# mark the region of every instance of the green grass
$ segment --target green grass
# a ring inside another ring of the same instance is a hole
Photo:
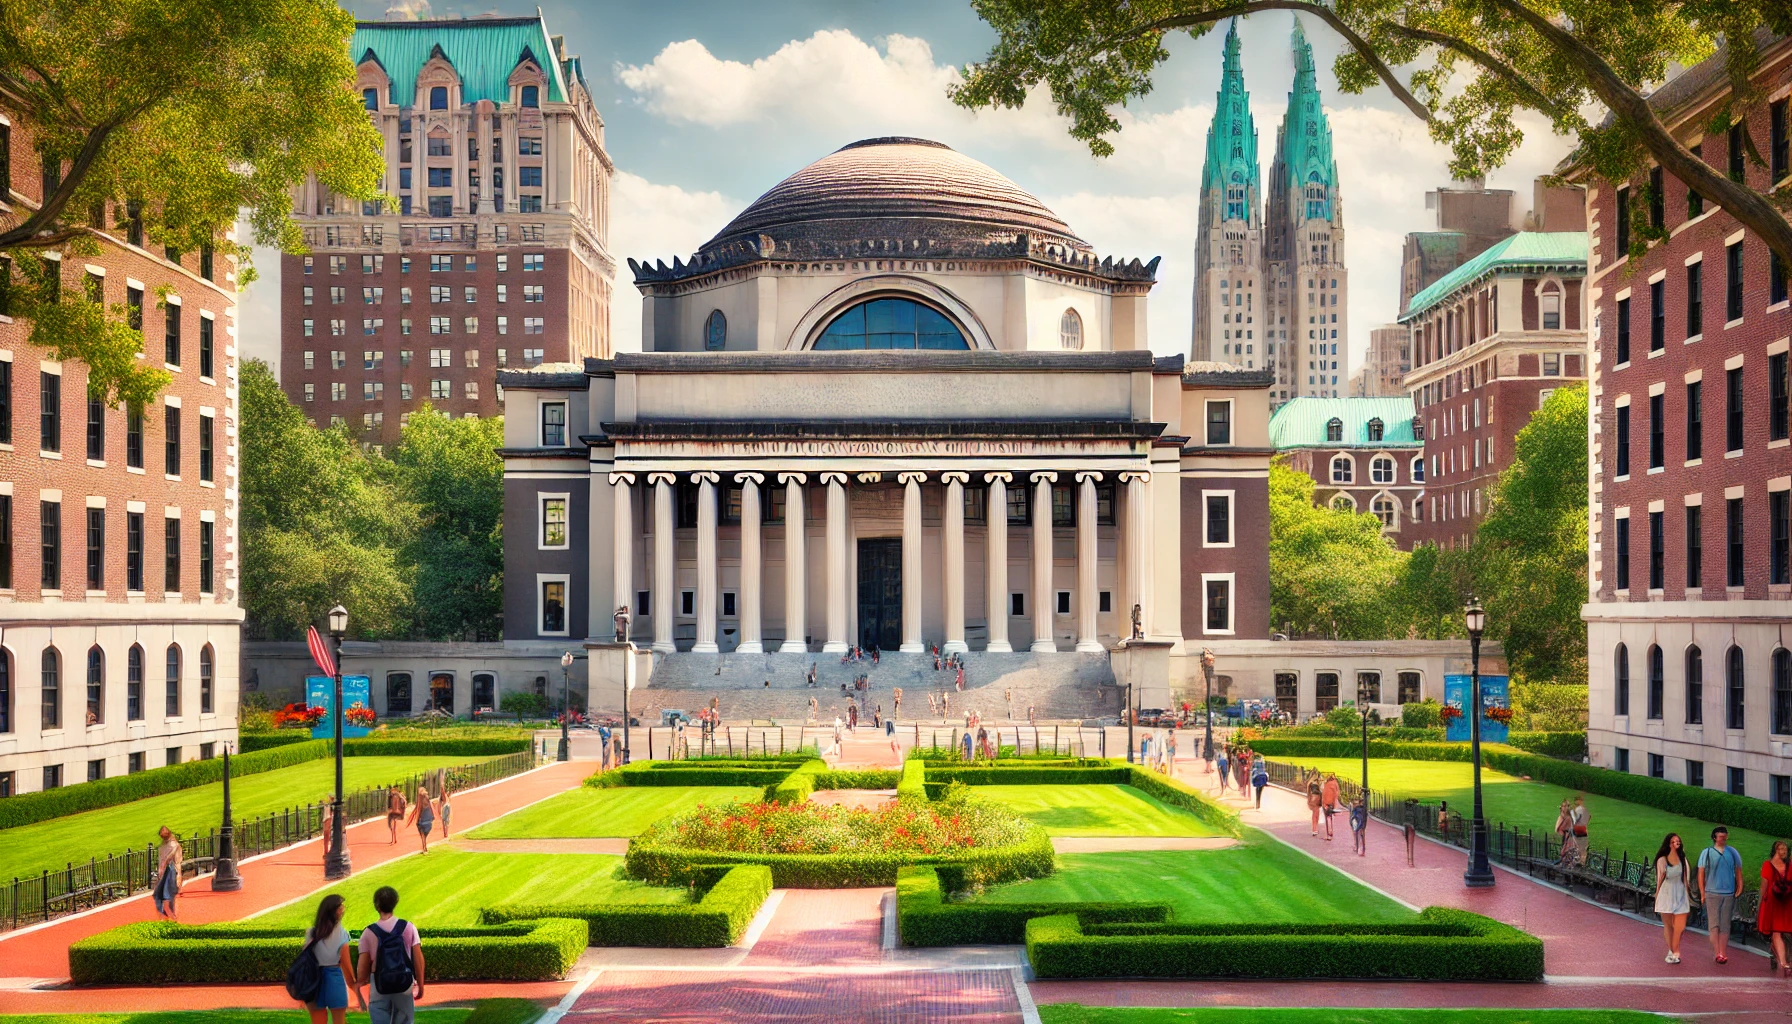
[[[356,875],[344,884],[321,889],[291,904],[255,916],[257,922],[302,930],[312,922],[319,899],[329,893],[341,893],[348,907],[347,925],[357,929],[376,919],[371,896],[378,887],[390,884],[401,894],[397,914],[426,928],[477,924],[481,908],[502,903],[683,903],[689,898],[685,889],[651,886],[625,878],[623,857],[592,854],[528,854],[468,853],[448,847],[402,859]]]
[[[1614,857],[1628,850],[1631,860],[1651,861],[1668,831],[1678,832],[1694,857],[1708,845],[1710,830],[1716,824],[1617,799],[1588,794],[1585,801],[1590,813],[1589,837],[1594,850],[1609,848]],[[1472,765],[1468,763],[1370,759],[1369,776],[1372,788],[1402,797],[1415,797],[1435,803],[1440,798],[1448,801],[1451,808],[1467,816],[1472,810]],[[1485,769],[1482,774],[1484,810],[1490,822],[1552,835],[1561,800],[1574,798],[1574,791]],[[1756,874],[1748,865],[1758,865],[1770,851],[1773,838],[1744,829],[1730,827],[1730,843],[1743,855],[1745,884]],[[1344,758],[1276,758],[1337,773],[1341,779],[1360,780],[1361,760]]]
[[[739,801],[757,801],[764,795],[760,787],[652,787],[580,788],[560,794],[476,828],[463,838],[475,839],[584,838],[634,837],[658,819],[691,810],[700,805],[711,806]]]
[[[164,824],[183,836],[218,827],[222,814],[222,785],[221,781],[126,804],[56,818],[0,831],[0,877],[27,876],[63,869],[69,862],[115,854],[131,847],[140,850],[156,840],[157,830]],[[324,799],[333,787],[334,761],[326,758],[232,780],[233,814],[241,820]],[[400,780],[420,772],[484,759],[461,756],[348,757],[344,761],[345,788],[350,791]]]
[[[1201,837],[1221,834],[1216,829],[1185,811],[1163,803],[1129,785],[988,785],[975,787],[975,794],[1003,804],[1045,828],[1052,836],[1114,836]]]
[[[1078,1004],[1057,1004],[1038,1007],[1043,1024],[1672,1024],[1677,1019],[1627,1010],[1392,1009],[1207,1007],[1197,1008],[1086,1007]]]
[[[979,899],[994,902],[1067,901],[1148,901],[1172,904],[1176,919],[1187,921],[1229,921],[1320,922],[1413,920],[1414,912],[1260,832],[1248,829],[1240,845],[1222,850],[1069,854],[1058,856],[1058,872],[1044,878],[1006,883],[989,888]]]
[[[118,1013],[0,1015],[0,1024],[309,1024],[309,1015],[303,1010],[270,1010],[227,1009],[223,1010]],[[415,1024],[526,1024],[539,1016],[543,1008],[529,1001],[518,999],[483,1000],[474,1007],[418,1008],[415,1012]],[[347,1024],[369,1024],[368,1013],[351,1011],[347,1015]]]

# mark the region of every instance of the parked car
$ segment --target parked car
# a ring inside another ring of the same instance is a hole
[[[694,720],[683,709],[663,709],[660,713],[661,725],[668,727],[682,722],[688,725]]]

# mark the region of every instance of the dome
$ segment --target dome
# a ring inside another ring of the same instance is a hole
[[[898,240],[923,252],[955,249],[965,244],[1004,240],[1026,233],[1086,253],[1091,248],[1043,203],[997,171],[940,143],[917,138],[887,137],[854,142],[808,165],[767,191],[702,248],[707,251],[744,236],[768,235],[783,249],[801,250],[813,243],[838,244],[860,239]]]

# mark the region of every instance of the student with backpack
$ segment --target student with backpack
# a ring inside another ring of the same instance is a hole
[[[373,901],[380,918],[363,930],[360,938],[359,973],[371,986],[371,999],[366,1003],[372,1024],[414,1024],[415,1004],[424,996],[425,958],[415,924],[393,917],[399,896],[394,887],[384,886],[374,892]]]
[[[1254,790],[1256,809],[1261,809],[1263,792],[1269,781],[1269,777],[1265,763],[1261,758],[1253,758],[1252,767],[1251,784]]]
[[[346,1015],[348,990],[352,987],[359,1004],[364,1011],[367,1005],[348,950],[350,939],[343,926],[344,902],[340,895],[330,894],[320,901],[314,923],[305,933],[305,946],[288,971],[287,992],[294,998],[304,1003],[313,1024],[342,1024]]]

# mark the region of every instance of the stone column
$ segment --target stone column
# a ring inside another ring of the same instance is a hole
[[[1054,610],[1052,588],[1053,566],[1052,487],[1057,477],[1055,472],[1033,473],[1034,491],[1032,527],[1034,638],[1030,649],[1035,652],[1051,652],[1056,650],[1052,629]]]
[[[676,590],[675,582],[673,485],[675,478],[671,473],[651,473],[647,481],[654,486],[655,514],[655,566],[652,586],[653,650],[660,653],[673,653],[676,649],[673,637]]]
[[[493,170],[496,165],[491,161],[492,147],[491,116],[496,106],[489,100],[476,105],[474,115],[473,135],[476,141],[479,167],[481,171],[480,188],[476,198],[478,214],[493,214]]]
[[[763,653],[761,601],[762,600],[761,487],[765,477],[759,473],[742,473],[735,476],[742,488],[742,502],[740,528],[740,641],[736,650],[743,653]]]
[[[923,530],[921,486],[927,474],[920,472],[904,472],[897,475],[904,488],[902,571],[902,627],[900,652],[919,653],[924,650],[922,639],[923,577]]]
[[[632,495],[635,473],[614,472],[609,475],[614,501],[612,566],[613,570],[613,601],[619,606],[630,606],[631,616],[640,610],[633,608],[634,599],[632,561],[633,546]],[[600,609],[593,609],[592,619],[597,622]],[[627,636],[615,636],[616,642],[626,642]]]
[[[987,474],[988,490],[986,505],[986,546],[988,637],[986,651],[992,653],[1008,653],[1012,651],[1009,635],[1007,484],[1012,480],[1012,473],[996,472]]]
[[[969,650],[965,641],[964,574],[964,485],[970,477],[967,473],[955,471],[941,474],[944,485],[944,504],[942,522],[944,642],[942,649],[946,652],[963,652]]]
[[[786,489],[784,529],[786,599],[786,636],[780,648],[780,653],[806,654],[806,589],[805,474],[785,473],[780,478]]]
[[[1077,593],[1078,631],[1075,649],[1080,652],[1100,652],[1104,650],[1098,638],[1097,511],[1096,482],[1101,474],[1094,472],[1078,472],[1077,541]]]
[[[820,474],[820,481],[827,487],[825,536],[827,565],[826,622],[827,633],[822,652],[827,653],[844,653],[848,648],[847,635],[847,499],[845,487],[847,476],[844,472],[828,472]]]
[[[1128,471],[1120,474],[1120,480],[1126,484],[1127,521],[1124,536],[1127,585],[1122,610],[1127,622],[1126,633],[1130,637],[1132,608],[1136,605],[1140,608],[1141,630],[1146,636],[1150,636],[1151,608],[1151,595],[1149,553],[1150,541],[1148,484],[1151,475],[1144,471]]]
[[[691,475],[699,485],[697,519],[697,548],[696,639],[692,653],[717,653],[717,595],[718,577],[717,554],[717,473],[702,472]]]

